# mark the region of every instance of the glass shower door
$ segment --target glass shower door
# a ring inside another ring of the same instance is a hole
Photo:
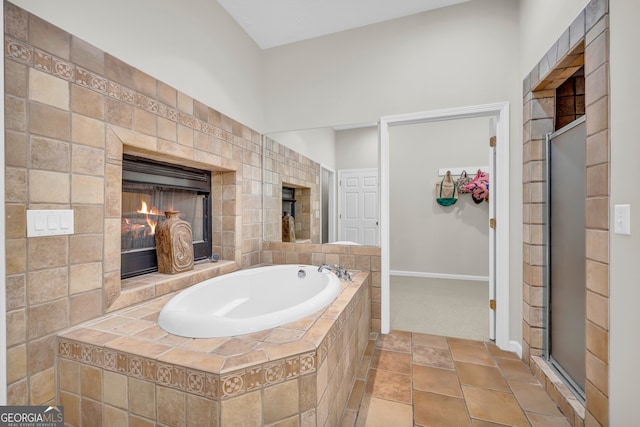
[[[547,345],[546,352],[549,360],[579,396],[584,398],[585,381],[586,331],[586,283],[585,272],[586,264],[585,241],[586,235],[585,210],[586,188],[586,126],[584,117],[549,135],[547,144],[549,205],[548,238],[548,286]]]

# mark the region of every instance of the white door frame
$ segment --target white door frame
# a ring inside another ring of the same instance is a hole
[[[321,170],[327,171],[328,175],[328,193],[327,198],[329,218],[328,219],[328,242],[332,242],[336,240],[336,228],[337,230],[336,221],[336,186],[337,188],[335,170],[321,163]],[[322,199],[322,179],[321,182],[321,207],[324,202]]]
[[[439,110],[381,117],[379,122],[380,154],[380,197],[381,267],[381,332],[385,334],[390,332],[390,202],[389,127],[392,126],[481,117],[495,117],[497,142],[496,149],[496,166],[495,175],[501,178],[491,180],[491,194],[495,199],[495,216],[497,224],[495,237],[496,327],[496,343],[501,349],[520,352],[519,343],[510,344],[509,336],[509,137],[509,103],[498,103]]]

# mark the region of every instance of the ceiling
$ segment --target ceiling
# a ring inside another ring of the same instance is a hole
[[[393,19],[464,2],[470,0],[217,0],[259,46],[265,49],[307,39]]]

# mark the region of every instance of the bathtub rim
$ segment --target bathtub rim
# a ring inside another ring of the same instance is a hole
[[[202,323],[208,321],[207,316],[200,314],[190,314],[174,308],[191,295],[205,287],[211,282],[222,281],[232,276],[250,276],[268,270],[294,270],[299,269],[318,270],[317,266],[306,264],[278,264],[276,265],[266,265],[247,269],[243,269],[209,279],[191,286],[173,294],[171,298],[161,309],[157,321],[159,327],[169,334],[187,338],[199,339],[229,338],[257,333],[298,321],[319,311],[328,308],[340,295],[344,289],[341,280],[334,274],[328,271],[317,271],[329,278],[329,283],[318,293],[304,301],[290,307],[249,318],[231,318],[223,315],[219,319],[223,328],[241,327],[245,328],[242,333],[211,334],[207,332],[206,327],[202,327]],[[166,322],[177,322],[182,320],[181,324],[166,325]],[[188,328],[195,328],[197,331],[187,332]],[[248,324],[259,323],[251,328]],[[305,304],[312,306],[304,309]],[[174,319],[175,315],[183,319]]]

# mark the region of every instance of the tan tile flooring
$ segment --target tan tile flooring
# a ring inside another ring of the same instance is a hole
[[[570,425],[535,377],[515,354],[503,351],[492,343],[405,332],[393,332],[387,335],[371,336],[340,427],[441,427],[473,426],[478,427],[503,426],[564,427]]]

